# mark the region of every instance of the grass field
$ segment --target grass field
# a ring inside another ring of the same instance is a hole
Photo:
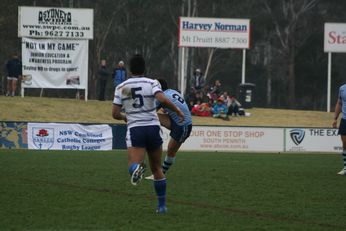
[[[0,150],[0,230],[166,230],[330,230],[346,230],[346,177],[337,176],[336,172],[341,168],[341,155],[325,154],[291,154],[203,153],[179,153],[177,161],[168,174],[168,203],[169,213],[160,216],[154,213],[156,203],[152,183],[144,180],[138,187],[131,186],[127,170],[127,156],[125,151],[99,152],[84,152],[13,150]]]
[[[337,176],[336,172],[340,170],[342,161],[340,155],[328,154],[267,154],[233,153],[194,153],[180,152],[176,163],[168,174],[168,214],[162,215],[155,214],[156,200],[151,182],[145,181],[136,187],[131,185],[127,171],[127,156],[125,151],[99,152],[10,150],[0,149],[0,231],[42,230],[101,230],[247,230],[346,230],[346,177]],[[86,102],[72,99],[61,99],[30,97],[8,97],[0,96],[0,121],[78,122],[83,123],[120,123],[111,118],[111,101],[90,101]],[[334,113],[309,111],[266,109],[254,108],[246,111],[251,113],[251,117],[237,117],[227,121],[211,118],[193,117],[193,124],[198,125],[263,126],[298,127],[330,127]]]

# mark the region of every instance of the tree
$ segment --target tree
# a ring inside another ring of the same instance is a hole
[[[101,3],[100,1],[95,1],[93,6],[94,12],[94,19],[99,19],[94,21],[94,40],[90,41],[89,70],[90,71],[89,76],[89,86],[90,98],[95,99],[96,95],[97,77],[97,71],[100,65],[100,60],[104,58],[109,59],[109,54],[107,55],[106,47],[107,41],[114,30],[113,26],[116,20],[116,16],[125,4],[125,1],[117,2],[116,7],[113,1],[109,1]],[[109,7],[104,7],[106,5]]]
[[[221,18],[249,18],[251,22],[251,47],[247,53],[246,80],[256,84],[256,100],[257,106],[284,107],[311,109],[324,109],[327,57],[323,50],[323,22],[346,22],[346,2],[337,0],[262,0],[258,1],[248,0],[238,1],[220,0],[216,1],[202,0],[171,0],[163,2],[162,0],[100,0],[96,1],[86,0],[2,0],[5,7],[1,8],[0,25],[0,42],[7,45],[0,47],[0,61],[3,65],[12,53],[21,49],[21,40],[17,35],[17,16],[18,6],[69,7],[73,3],[74,8],[94,8],[94,40],[89,40],[89,95],[91,99],[95,98],[96,92],[96,71],[99,65],[100,58],[106,58],[109,65],[117,63],[120,59],[126,61],[135,53],[142,53],[147,60],[147,72],[150,77],[157,77],[166,78],[170,86],[174,88],[178,87],[178,59],[179,55],[178,42],[178,16],[191,16]],[[236,86],[240,83],[241,69],[241,50],[204,48],[188,49],[186,71],[188,78],[197,67],[205,72],[210,83],[216,79],[220,79],[225,89],[235,94]],[[336,89],[338,85],[344,82],[344,74],[346,69],[344,54],[333,54],[333,76],[332,89]],[[73,97],[71,90],[58,90],[46,89],[45,96]],[[108,84],[107,94],[112,95],[112,84]],[[29,94],[34,93],[38,96],[39,91],[30,88]],[[333,91],[331,98],[335,98],[337,93]]]
[[[278,40],[276,45],[280,53],[285,59],[287,66],[288,101],[289,108],[294,108],[296,103],[295,84],[295,58],[297,50],[303,45],[308,37],[309,33],[306,32],[309,30],[309,13],[311,13],[313,8],[318,4],[318,0],[304,0],[300,1],[288,0],[274,1],[264,0],[263,3],[266,13],[269,14],[274,25],[275,34]],[[303,32],[305,36],[301,36]]]

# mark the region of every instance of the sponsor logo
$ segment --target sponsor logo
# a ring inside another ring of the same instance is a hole
[[[303,140],[305,136],[305,131],[302,129],[294,129],[290,131],[290,136],[293,142],[297,145],[299,145]]]
[[[54,129],[50,128],[33,128],[32,132],[34,133],[32,134],[33,140],[33,144],[39,149],[44,149],[48,150],[49,149],[53,146],[54,142]]]
[[[48,24],[46,23],[53,24],[58,24],[58,25],[62,24],[71,25],[72,20],[70,12],[66,12],[60,9],[48,9],[50,10],[43,11],[39,11],[38,18],[38,22],[41,24]]]

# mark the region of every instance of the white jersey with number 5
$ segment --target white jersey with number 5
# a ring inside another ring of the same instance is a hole
[[[122,106],[125,112],[127,119],[127,124],[128,128],[140,126],[156,125],[160,125],[160,123],[156,111],[155,94],[162,91],[160,83],[156,80],[154,80],[144,77],[132,77],[116,87],[113,104],[117,105]]]

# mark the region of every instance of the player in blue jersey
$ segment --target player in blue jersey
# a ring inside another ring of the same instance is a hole
[[[338,134],[341,135],[342,144],[343,150],[342,154],[343,158],[343,165],[344,165],[343,169],[339,172],[336,174],[342,175],[346,175],[346,83],[339,88],[339,94],[338,99],[336,103],[335,109],[334,120],[332,126],[337,129],[337,121],[340,113],[342,112],[342,116],[339,127]]]
[[[180,93],[172,89],[168,89],[167,82],[163,79],[157,79],[160,83],[166,97],[176,106],[184,113],[185,117],[184,121],[180,121],[178,115],[173,111],[163,105],[159,101],[157,107],[158,109],[162,107],[165,113],[158,113],[161,125],[165,127],[171,131],[170,134],[171,137],[169,141],[167,150],[167,154],[162,165],[162,170],[164,174],[168,171],[175,161],[176,154],[181,146],[184,142],[190,135],[192,128],[192,119],[190,111],[187,104],[183,98]],[[153,179],[153,176],[149,176],[145,179]]]
[[[166,179],[161,168],[162,142],[160,122],[156,112],[156,100],[172,111],[176,112],[180,121],[184,121],[184,113],[178,108],[168,99],[164,95],[158,81],[144,77],[145,67],[145,61],[141,55],[136,55],[130,59],[130,69],[132,77],[117,86],[115,91],[112,112],[113,118],[126,121],[127,125],[126,141],[128,152],[128,162],[129,172],[131,176],[131,184],[136,185],[139,183],[143,176],[145,169],[144,161],[145,157],[145,152],[147,152],[151,170],[154,176],[154,186],[156,194],[158,198],[158,204],[157,213],[164,213],[167,211],[166,204]],[[125,114],[121,113],[123,108]]]

